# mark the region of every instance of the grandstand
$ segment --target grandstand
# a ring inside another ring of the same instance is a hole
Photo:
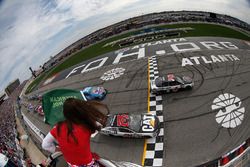
[[[189,27],[186,27],[182,28],[173,28],[169,29],[165,28],[148,28],[140,30],[139,32],[135,32],[134,35],[111,42],[104,45],[104,47],[109,46],[120,45],[118,46],[123,47],[138,43],[145,42],[162,39],[174,37],[180,37],[181,32],[185,32],[194,30],[193,28]]]
[[[16,79],[8,85],[5,89],[6,94],[9,96],[10,96],[13,91],[20,85],[20,83],[19,79]]]

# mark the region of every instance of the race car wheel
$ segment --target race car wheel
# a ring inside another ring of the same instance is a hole
[[[106,93],[106,96],[108,94],[108,90],[106,89],[104,89]]]
[[[176,88],[172,89],[172,92],[178,92],[179,88],[175,87]]]
[[[144,136],[145,139],[149,139],[153,137],[151,136]]]
[[[153,94],[157,94],[159,92],[154,89],[151,89],[150,87],[150,92]]]
[[[187,86],[186,88],[187,90],[191,90],[193,88],[191,86]]]
[[[165,94],[171,92],[168,90],[164,90],[164,92]]]
[[[159,95],[160,95],[160,92],[156,92],[152,94]]]

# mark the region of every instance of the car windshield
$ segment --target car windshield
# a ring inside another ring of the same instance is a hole
[[[159,77],[155,79],[155,83],[157,87],[161,87],[163,82],[163,79],[160,77]]]
[[[129,128],[136,132],[139,132],[141,127],[141,115],[130,115],[129,117],[130,121],[129,124]]]
[[[96,94],[101,94],[103,92],[103,88],[102,87],[98,87],[94,86],[93,88],[92,86],[91,93]]]
[[[114,116],[113,118],[113,116],[109,116],[107,119],[106,124],[106,128],[108,126],[112,126]]]
[[[175,76],[175,80],[180,83],[184,83],[180,76]]]
[[[98,87],[93,87],[89,90],[91,90],[91,92],[95,92],[98,91]]]

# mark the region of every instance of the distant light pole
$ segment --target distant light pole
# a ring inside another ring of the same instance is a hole
[[[29,69],[34,77],[36,78],[36,74],[35,73],[30,66]]]

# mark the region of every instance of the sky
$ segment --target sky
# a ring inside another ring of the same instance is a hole
[[[207,11],[230,15],[240,19],[250,24],[250,0],[162,0],[76,0],[0,0],[0,94],[7,85],[15,79],[18,78],[22,81],[31,77],[30,67],[36,70],[41,65],[66,47],[81,38],[99,29],[134,16],[155,12],[168,11],[191,10]]]

